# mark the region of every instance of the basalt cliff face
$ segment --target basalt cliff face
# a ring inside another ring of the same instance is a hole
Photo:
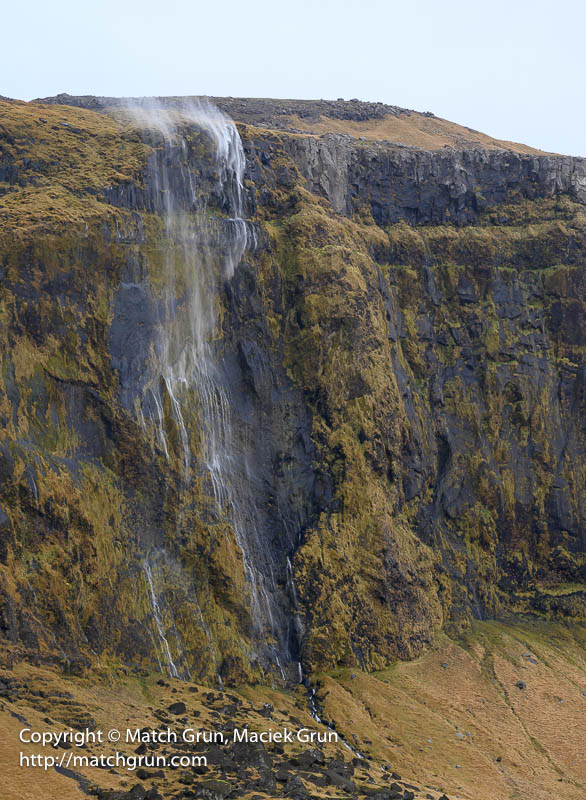
[[[424,654],[441,631],[464,631],[474,619],[581,620],[584,614],[585,484],[585,325],[586,161],[499,142],[432,117],[374,104],[219,100],[215,104],[237,122],[237,128],[204,105],[169,98],[141,117],[114,99],[59,97],[46,102],[0,102],[1,378],[0,391],[0,627],[6,660],[57,663],[74,672],[105,663],[160,669],[172,675],[236,684],[260,679],[267,670],[289,683],[320,671],[355,665],[369,671]]]

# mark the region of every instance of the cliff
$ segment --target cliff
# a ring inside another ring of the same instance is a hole
[[[581,620],[584,614],[584,264],[586,161],[496,141],[428,115],[373,104],[216,100],[237,122],[245,159],[241,202],[246,234],[246,250],[237,250],[234,186],[238,183],[214,150],[214,129],[176,120],[172,142],[161,129],[129,117],[121,100],[59,96],[56,101],[0,103],[0,214],[2,302],[0,627],[7,664],[24,658],[80,671],[100,663],[140,665],[207,681],[246,682],[268,669],[288,682],[342,665],[374,670],[425,653],[441,631],[462,632],[476,619]],[[179,376],[160,367],[163,339],[172,350],[183,330],[173,321],[208,315],[200,352],[212,365],[192,389],[178,400]],[[198,268],[217,276],[232,258],[234,270],[214,279],[207,309],[190,306],[191,252],[181,218],[197,219]],[[222,498],[214,484],[213,455],[219,456],[229,497]],[[180,118],[186,101],[170,99],[161,106]],[[213,407],[230,418],[216,430],[210,420]],[[178,275],[169,305],[169,264]]]

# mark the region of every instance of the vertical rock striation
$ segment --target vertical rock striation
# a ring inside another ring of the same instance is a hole
[[[474,144],[430,150],[332,133],[302,133],[284,122],[293,112],[317,126],[326,111],[295,104],[279,112],[272,101],[245,101],[240,131],[220,113],[178,100],[137,104],[101,98],[58,98],[68,105],[3,103],[0,203],[2,338],[0,473],[0,628],[11,657],[57,660],[70,669],[109,659],[207,680],[247,681],[269,670],[280,680],[340,664],[374,668],[422,653],[440,629],[461,629],[474,618],[521,616],[568,619],[584,616],[584,271],[586,168],[584,160]],[[327,113],[354,124],[411,114],[344,104]],[[224,101],[234,114],[242,101]]]

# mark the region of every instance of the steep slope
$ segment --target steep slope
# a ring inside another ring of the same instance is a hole
[[[248,551],[228,506],[220,508],[209,482],[200,390],[178,415],[173,385],[159,381],[156,423],[144,425],[133,399],[149,379],[169,264],[177,265],[177,314],[189,304],[187,269],[191,256],[166,221],[171,195],[186,219],[204,218],[220,229],[232,220],[230,193],[208,129],[183,118],[185,102],[173,98],[163,104],[178,119],[175,144],[130,118],[119,100],[58,97],[74,105],[1,103],[2,361],[2,634],[25,656],[79,671],[100,661],[165,669],[201,680],[248,681],[268,670],[290,681],[319,670],[354,664],[370,671],[423,654],[441,630],[464,630],[474,618],[584,619],[584,274],[586,163],[581,159],[478,146],[474,136],[456,148],[424,149],[318,131],[324,107],[306,111],[316,133],[290,132],[288,115],[305,113],[303,105],[273,101],[224,101],[236,117],[246,158],[244,205],[250,243],[233,275],[220,282],[214,300],[216,327],[207,334],[229,403],[235,447],[258,518],[244,515],[258,543]],[[258,604],[248,562],[252,554],[270,598]],[[374,111],[340,104],[339,115],[362,114],[369,125]],[[377,119],[412,119],[406,112],[383,109]],[[185,473],[185,441],[194,464]]]

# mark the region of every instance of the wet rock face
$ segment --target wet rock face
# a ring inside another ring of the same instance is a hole
[[[247,510],[251,557],[270,583],[276,636],[259,649],[251,584],[234,527],[215,501],[204,463],[205,443],[197,400],[186,401],[182,431],[168,386],[159,386],[161,431],[142,425],[136,404],[149,380],[158,327],[173,315],[161,309],[161,285],[173,245],[164,221],[165,192],[172,190],[180,212],[229,226],[231,186],[222,185],[206,137],[194,130],[183,147],[144,140],[141,159],[120,165],[118,153],[137,144],[125,131],[111,153],[117,176],[76,199],[79,219],[66,217],[50,180],[34,172],[35,140],[27,164],[7,146],[1,176],[8,199],[27,189],[14,178],[24,170],[51,193],[46,202],[64,218],[54,230],[28,229],[29,217],[2,216],[3,327],[0,463],[0,627],[7,642],[75,671],[99,655],[211,680],[243,682],[280,662],[285,678],[298,680],[298,660],[307,671],[343,664],[380,668],[396,655],[408,659],[424,651],[442,626],[465,626],[472,618],[517,614],[572,618],[580,615],[584,574],[584,276],[584,160],[496,151],[422,151],[358,142],[346,136],[309,137],[243,128],[248,246],[234,272],[220,280],[214,302],[217,324],[209,338],[215,361],[214,381],[225,389]],[[81,133],[101,115],[68,109]],[[178,281],[175,310],[185,309],[187,288]],[[187,473],[182,458],[187,440],[194,465]],[[202,189],[194,204],[192,182]]]
[[[518,587],[519,574],[555,574],[560,551],[567,548],[576,555],[584,549],[582,512],[571,496],[579,476],[584,443],[574,411],[585,403],[580,365],[559,361],[556,352],[558,339],[551,327],[551,307],[556,305],[546,278],[540,273],[525,272],[506,277],[497,270],[488,271],[481,279],[472,273],[457,278],[446,269],[435,268],[435,279],[451,286],[443,306],[436,309],[422,282],[418,283],[418,308],[415,325],[422,366],[433,378],[424,381],[423,396],[415,394],[406,373],[397,371],[409,416],[423,420],[407,433],[403,479],[405,501],[417,503],[418,528],[426,540],[438,546],[442,536],[463,536],[468,541],[476,541],[481,548],[476,569],[487,569],[491,561],[500,587],[505,593]],[[480,595],[475,614],[493,616],[499,602],[480,581],[476,591]],[[456,354],[446,365],[444,347],[454,348]],[[579,579],[579,555],[570,579]],[[507,574],[498,578],[498,563],[507,565]],[[573,273],[578,293],[583,292],[581,278]],[[431,317],[434,331],[428,331],[423,322]],[[433,497],[426,501],[424,497],[429,486],[433,486]],[[478,308],[491,306],[491,314],[481,314]],[[516,549],[526,550],[523,556],[512,556]],[[539,552],[540,565],[530,563]],[[509,560],[519,557],[516,567]],[[401,278],[395,275],[397,288]]]
[[[113,369],[117,371],[120,387],[122,405],[126,408],[132,409],[134,396],[142,393],[148,375],[147,360],[154,340],[156,321],[156,315],[153,301],[143,285],[131,283],[121,283],[114,297],[113,319],[109,331],[109,347]]]
[[[583,408],[584,228],[582,205],[575,204],[565,224],[560,195],[584,202],[584,160],[479,151],[433,153],[359,144],[344,136],[281,139],[250,133],[246,145],[260,213],[291,215],[280,246],[288,277],[287,356],[314,412],[314,437],[330,483],[327,505],[328,525],[308,532],[294,562],[308,623],[305,656],[315,663],[376,663],[382,652],[411,657],[432,640],[434,627],[515,612],[575,616],[583,597],[584,516],[574,488],[583,485],[584,433],[575,411]],[[372,227],[353,228],[301,203],[291,209],[295,165],[316,194],[326,197],[336,211],[356,220],[369,213],[385,232],[374,236]],[[355,566],[367,564],[374,553],[380,580],[363,580]],[[561,571],[572,586],[554,597]],[[413,540],[396,521],[408,521]],[[344,598],[333,612],[331,598]]]

